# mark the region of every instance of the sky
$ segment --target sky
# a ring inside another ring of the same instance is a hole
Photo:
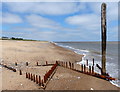
[[[0,19],[1,22],[2,20],[2,28],[0,27],[2,32],[2,36],[15,37],[21,37],[27,39],[41,40],[54,41],[101,41],[101,2],[1,2],[2,6],[0,9],[0,15],[3,15]],[[110,41],[118,41],[118,3],[116,2],[107,2],[107,40]]]

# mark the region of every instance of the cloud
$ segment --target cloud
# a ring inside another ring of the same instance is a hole
[[[98,21],[99,17],[94,14],[81,14],[83,15],[78,15],[69,17],[66,19],[66,23],[67,22],[70,24],[77,25],[81,25],[93,23],[98,23]],[[93,20],[94,20],[94,21],[93,22]]]
[[[54,40],[56,38],[54,37],[56,34],[56,32],[52,31],[38,31],[32,34],[28,34],[25,36],[29,38],[32,37],[35,39],[45,40],[50,41]],[[34,35],[33,36],[33,34],[34,34]]]
[[[114,21],[118,21],[118,3],[117,2],[115,3],[108,3],[107,8],[108,6],[107,13],[107,17],[109,22]]]
[[[27,24],[28,24],[34,28],[40,29],[38,30],[40,31],[44,31],[49,30],[52,31],[50,30],[54,31],[58,31],[62,32],[67,31],[67,32],[74,31],[79,31],[76,29],[67,27],[63,27],[60,23],[46,17],[41,16],[36,14],[32,14],[25,17],[25,18],[27,22]]]
[[[33,27],[11,27],[11,30],[15,31],[19,31],[20,33],[20,31],[25,32],[33,32],[38,31],[38,29]]]
[[[116,20],[118,20],[118,2],[106,2],[106,10],[108,21],[109,22]],[[92,3],[89,3],[88,5],[92,12],[97,15],[101,15],[101,6],[102,2],[96,2]]]
[[[33,15],[26,16],[26,19],[29,24],[35,27],[42,28],[56,29],[56,28],[60,27],[59,23],[56,22],[52,20],[38,15],[32,14]]]
[[[86,4],[87,7],[89,7],[89,11],[90,9],[91,13],[84,13],[77,15],[75,15],[68,17],[65,19],[66,23],[71,24],[69,25],[74,25],[78,26],[78,28],[77,30],[81,31],[80,30],[84,33],[86,33],[86,34],[83,35],[88,35],[87,33],[88,33],[89,32],[89,36],[92,35],[90,36],[94,35],[96,37],[95,39],[99,37],[100,39],[101,27],[101,15],[100,17],[101,13],[101,3],[95,3],[97,2],[93,3]],[[107,35],[109,35],[109,39],[111,39],[109,40],[116,39],[115,37],[117,37],[117,30],[113,27],[116,26],[117,28],[118,24],[117,26],[118,18],[118,11],[117,2],[115,3],[107,3],[107,22],[108,34],[109,32],[110,31],[112,31],[112,32],[110,32],[110,34]],[[114,35],[114,38],[112,38],[112,36],[110,36],[111,33],[113,36]],[[93,39],[93,38],[95,37],[90,38]],[[113,29],[114,31],[113,33],[113,31]]]
[[[11,19],[14,24],[23,22],[22,18],[24,18],[24,24],[26,25],[11,25],[14,26],[10,29],[8,29],[3,33],[5,34],[13,36],[20,36],[24,38],[30,38],[39,40],[58,41],[93,41],[100,40],[101,34],[100,36],[101,30],[101,16],[100,18],[101,12],[101,3],[90,2],[88,3],[72,3],[74,2],[68,3],[56,3],[52,2],[46,3],[40,2],[42,3],[24,3],[26,2],[20,3],[21,2],[16,3],[12,2],[14,3],[4,3],[5,9],[12,13],[12,15],[14,15],[18,16],[19,18],[14,17],[10,18],[7,13],[8,20]],[[117,8],[116,3],[107,3],[107,18],[108,36],[108,40],[112,40],[117,39],[117,33],[118,33],[116,29],[117,27],[116,23],[117,21]],[[20,19],[21,21],[14,22],[18,19],[19,20]],[[11,23],[12,22],[5,22],[7,23]],[[112,28],[115,26],[116,26],[116,28]],[[20,15],[21,16],[23,17],[20,18]],[[59,18],[60,16],[60,20]]]
[[[54,15],[59,15],[72,14],[79,11],[84,9],[86,7],[82,5],[82,4],[74,2],[63,2],[65,3],[61,2],[47,2],[33,3],[21,2],[17,3],[13,2],[15,3],[4,3],[9,9],[9,10],[13,12],[26,13],[34,13],[39,14]]]
[[[78,28],[85,29],[86,29],[90,31],[91,30],[95,30],[99,28],[100,24],[100,16],[98,16],[94,14],[84,14],[80,15],[77,15],[66,18],[66,20],[65,21],[70,24],[72,25],[76,25],[80,27]]]
[[[23,21],[18,15],[9,13],[2,13],[2,23],[11,24],[22,23]]]

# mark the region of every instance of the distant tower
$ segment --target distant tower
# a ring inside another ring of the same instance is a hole
[[[106,37],[107,39],[106,34],[106,4],[104,3],[102,3],[101,8],[101,26],[102,40],[102,72],[101,72],[104,76],[106,73]]]

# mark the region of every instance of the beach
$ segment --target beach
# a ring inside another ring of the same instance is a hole
[[[2,90],[42,90],[39,85],[38,85],[31,81],[25,78],[25,73],[28,72],[32,72],[33,74],[37,74],[41,76],[42,79],[44,75],[51,67],[52,66],[36,66],[36,62],[37,62],[41,65],[44,65],[46,62],[47,60],[48,64],[53,64],[57,61],[70,62],[74,63],[78,62],[82,60],[83,55],[78,54],[69,49],[63,48],[54,44],[55,43],[40,41],[26,41],[4,40],[0,40],[1,43],[0,48],[2,48],[2,53],[1,57],[2,63],[7,64],[5,65],[11,66],[17,69],[17,72],[14,72],[5,68],[2,68],[2,74],[0,73],[2,77]],[[75,72],[68,69],[64,69],[63,67],[57,67],[56,73],[55,73],[53,77],[49,82],[46,88],[46,90],[118,90],[119,88],[113,85],[108,81],[107,81],[97,78],[87,75],[80,73]],[[19,70],[22,70],[22,75],[19,74]],[[28,66],[26,66],[26,62],[28,62]],[[15,61],[17,64],[17,66],[15,66]]]

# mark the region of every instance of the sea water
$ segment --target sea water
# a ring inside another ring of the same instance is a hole
[[[84,64],[87,58],[89,61],[89,65],[92,65],[92,61],[94,57],[95,61],[95,65],[98,64],[101,66],[101,56],[102,58],[101,51],[101,43],[99,42],[55,42],[56,45],[72,50],[76,53],[84,55],[84,58],[83,56],[82,61],[77,63],[78,64],[82,64],[80,63]],[[112,84],[117,86],[120,87],[120,77],[119,77],[120,75],[118,67],[118,43],[116,42],[109,42],[107,43],[106,52],[106,70],[108,74],[109,72],[109,75],[117,79],[114,81],[110,81]],[[95,68],[95,72],[101,73],[100,72],[100,71],[96,66]]]

